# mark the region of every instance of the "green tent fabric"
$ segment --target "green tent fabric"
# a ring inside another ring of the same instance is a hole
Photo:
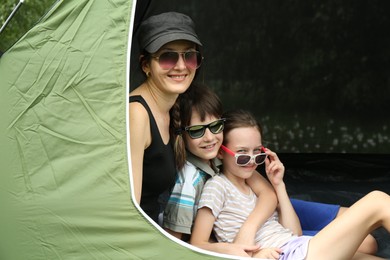
[[[220,258],[194,250],[168,238],[138,211],[131,199],[127,139],[127,122],[128,76],[127,69],[129,33],[132,20],[133,2],[125,0],[69,0],[56,2],[47,14],[0,58],[1,135],[0,226],[0,259],[213,259]]]

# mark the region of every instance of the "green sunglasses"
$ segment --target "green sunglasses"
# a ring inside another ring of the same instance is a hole
[[[196,125],[188,126],[183,128],[176,132],[180,134],[183,130],[187,132],[192,139],[194,139],[201,138],[205,133],[207,127],[213,134],[217,134],[222,132],[224,128],[224,123],[226,119],[222,118],[212,122],[206,125]]]

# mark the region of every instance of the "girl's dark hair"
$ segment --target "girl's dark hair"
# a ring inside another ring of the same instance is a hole
[[[252,113],[248,111],[240,109],[236,110],[233,110],[223,113],[222,117],[226,119],[224,127],[224,138],[223,143],[225,146],[228,142],[228,133],[232,130],[236,128],[247,127],[255,127],[259,130],[261,137],[262,135],[262,129],[260,125]]]
[[[209,88],[199,83],[193,83],[187,90],[187,91],[180,95],[170,112],[171,120],[171,136],[174,140],[174,147],[176,163],[178,169],[181,170],[185,164],[186,158],[186,154],[185,145],[183,137],[184,132],[183,127],[189,126],[193,112],[196,111],[199,115],[202,122],[208,115],[220,118],[223,112],[222,104],[218,96]]]

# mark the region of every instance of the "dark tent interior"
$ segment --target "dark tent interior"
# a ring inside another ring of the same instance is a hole
[[[286,168],[285,178],[290,196],[321,202],[348,206],[368,192],[374,190],[390,191],[390,125],[386,111],[390,111],[390,55],[389,51],[390,37],[387,31],[390,26],[390,1],[326,1],[274,1],[200,0],[183,3],[179,0],[138,2],[134,29],[136,34],[139,21],[151,15],[168,11],[182,12],[192,17],[196,24],[198,33],[203,43],[205,60],[202,66],[201,81],[216,91],[221,98],[225,109],[242,108],[251,110],[258,118],[263,127],[265,145],[278,152]],[[383,230],[373,232],[379,244],[379,255],[390,259],[390,236]],[[131,89],[139,85],[138,49],[137,42],[133,40],[132,56]]]

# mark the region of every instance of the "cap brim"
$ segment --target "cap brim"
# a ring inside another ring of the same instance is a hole
[[[170,34],[164,35],[158,38],[153,41],[148,45],[145,48],[146,51],[150,53],[154,53],[158,51],[162,46],[170,42],[178,40],[186,40],[194,43],[200,46],[202,46],[202,45],[198,38],[190,34],[178,33],[172,33]]]

